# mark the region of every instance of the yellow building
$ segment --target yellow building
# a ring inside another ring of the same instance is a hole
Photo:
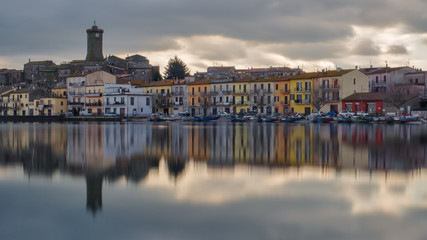
[[[275,103],[274,108],[275,108],[274,112],[276,113],[285,114],[290,112],[290,84],[289,77],[283,77],[285,78],[280,78],[274,81],[275,87],[274,93]]]
[[[39,110],[36,115],[48,116],[52,116],[66,113],[67,109],[67,107],[66,98],[46,97],[44,98],[40,98],[40,100],[36,100],[34,101],[36,106],[39,106]]]
[[[290,77],[289,81],[290,89],[290,108],[291,112],[294,112],[304,114],[309,114],[313,112],[312,102],[313,78],[319,74],[317,73],[306,73],[304,74],[298,75]]]
[[[12,116],[23,116],[32,115],[29,110],[30,94],[34,92],[34,89],[30,88],[25,88],[27,89],[19,89],[15,91],[9,93],[8,103],[7,105],[8,109],[7,111],[7,115]]]
[[[251,85],[252,79],[240,79],[242,80],[237,80],[232,83],[232,113],[236,114],[243,113],[250,111],[251,101],[250,97],[251,93]]]
[[[172,113],[172,99],[171,94],[172,90],[173,80],[164,80],[162,81],[154,82],[146,84],[141,85],[140,87],[144,89],[144,93],[148,93],[153,95],[153,112],[160,112],[165,114],[168,115]]]

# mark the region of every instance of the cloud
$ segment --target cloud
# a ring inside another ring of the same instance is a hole
[[[253,61],[249,50],[251,45],[235,46],[236,40],[249,44],[255,42],[265,45],[282,45],[279,52],[272,49],[263,56],[273,56],[276,60],[264,63],[265,66],[278,59],[291,60],[316,61],[326,59],[350,57],[354,54],[358,56],[375,56],[381,54],[380,50],[394,44],[390,39],[384,45],[376,46],[357,45],[352,52],[348,43],[357,36],[353,29],[356,26],[375,28],[378,33],[390,27],[401,26],[408,33],[420,34],[427,32],[426,17],[423,10],[427,8],[427,2],[420,0],[414,0],[409,4],[396,0],[362,0],[358,1],[342,0],[327,0],[323,1],[307,0],[296,1],[288,0],[233,0],[204,1],[188,0],[124,0],[119,2],[111,0],[100,1],[96,0],[87,1],[77,0],[71,3],[64,0],[41,0],[35,5],[30,0],[8,1],[2,5],[6,10],[0,17],[0,30],[2,34],[0,41],[0,57],[5,59],[21,56],[22,64],[29,58],[35,59],[41,56],[50,56],[57,59],[83,59],[86,54],[86,29],[96,20],[99,27],[104,28],[104,54],[132,54],[136,52],[161,52],[184,51],[177,39],[186,38],[194,47],[185,49],[188,56],[200,56],[201,60],[208,59],[213,62],[249,59],[244,65],[250,65]],[[220,36],[234,41],[199,41],[213,36]],[[393,48],[392,54],[402,54],[402,50]],[[405,44],[406,49],[410,50],[417,47]],[[197,63],[200,59],[192,59],[198,66],[206,63]],[[168,59],[163,59],[161,65],[165,64]],[[30,8],[22,8],[22,6],[33,6]]]
[[[373,41],[369,39],[363,39],[362,41],[361,39],[353,49],[353,54],[367,56],[375,56],[380,54],[381,52],[379,46],[375,45]]]
[[[397,55],[404,55],[408,54],[408,52],[405,46],[401,45],[393,45],[389,47],[387,51],[388,54]]]

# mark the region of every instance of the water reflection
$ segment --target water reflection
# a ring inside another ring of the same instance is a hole
[[[37,174],[51,177],[57,171],[62,174],[85,177],[86,182],[87,196],[86,207],[93,214],[102,209],[102,193],[104,180],[115,182],[124,177],[127,181],[138,183],[146,180],[153,169],[159,171],[159,164],[164,161],[170,181],[175,183],[181,181],[190,163],[203,163],[212,171],[223,171],[228,169],[235,173],[239,167],[249,168],[256,167],[281,170],[292,169],[280,173],[286,175],[301,167],[311,166],[320,169],[332,169],[336,172],[351,170],[371,172],[377,170],[398,170],[411,174],[415,170],[426,167],[427,144],[427,128],[423,126],[397,125],[332,125],[312,124],[308,125],[262,124],[254,123],[242,124],[220,123],[201,124],[179,123],[154,124],[150,123],[90,123],[68,124],[35,124],[1,124],[0,162],[3,167],[12,166],[22,166],[27,176]],[[194,169],[187,174],[196,174]],[[211,199],[217,199],[211,194]]]

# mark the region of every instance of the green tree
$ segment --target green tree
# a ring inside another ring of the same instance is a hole
[[[162,80],[162,76],[161,76],[159,68],[156,67],[155,69],[153,66],[153,72],[152,70],[153,78],[152,77],[153,81],[160,81]]]
[[[165,72],[164,72],[166,80],[167,79],[184,79],[187,75],[188,77],[190,73],[188,68],[184,62],[176,56],[175,57],[170,59],[167,66],[165,68]]]

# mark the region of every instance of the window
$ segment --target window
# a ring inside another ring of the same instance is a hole
[[[279,86],[280,85],[276,84],[276,92],[278,90]]]
[[[267,104],[270,104],[271,102],[271,96],[267,96]]]
[[[192,104],[194,107],[194,98],[192,98]]]
[[[305,82],[305,89],[306,91],[310,91],[311,89],[311,82]]]
[[[356,79],[354,77],[354,85],[356,85]]]
[[[302,89],[302,82],[297,82],[296,85],[296,91],[301,91]]]
[[[261,84],[261,89],[264,89],[264,84]]]
[[[226,97],[226,101],[228,104],[229,100],[229,97]]]
[[[62,102],[61,100],[60,105],[63,106],[63,101]]]
[[[146,100],[146,106],[149,106],[150,104],[150,98],[147,97]]]
[[[220,97],[219,100],[219,102],[222,102],[222,97]]]
[[[141,75],[144,76],[145,74],[144,70],[143,72],[142,70]]]
[[[246,94],[246,85],[244,85],[244,91]]]
[[[131,97],[130,101],[131,99],[131,105],[134,105],[134,97]]]
[[[378,83],[379,79],[378,80],[378,76],[376,76],[376,83]]]
[[[141,114],[143,112],[143,108],[141,108]]]
[[[384,75],[383,79],[384,77],[384,84],[386,81],[386,75]]]

